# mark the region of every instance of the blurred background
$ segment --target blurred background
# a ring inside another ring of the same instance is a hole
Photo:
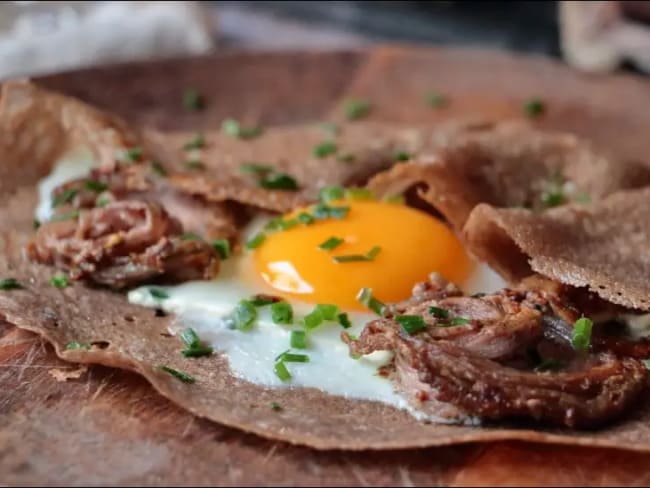
[[[83,66],[201,54],[229,50],[332,49],[356,48],[383,42],[407,42],[428,45],[469,45],[556,57],[579,69],[591,71],[633,70],[650,73],[650,2],[562,2],[540,1],[501,2],[487,1],[327,1],[121,2],[10,1],[0,3],[0,78],[61,71]]]

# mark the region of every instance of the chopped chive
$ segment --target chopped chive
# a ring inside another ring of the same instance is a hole
[[[563,367],[563,363],[555,358],[546,358],[541,361],[534,369],[539,372],[546,371],[552,371],[560,369]]]
[[[399,204],[403,204],[405,203],[405,199],[404,195],[399,194],[395,195],[388,195],[382,199],[386,202],[388,203]]]
[[[268,165],[256,163],[244,163],[240,165],[240,171],[247,173],[259,175],[263,175],[268,173],[274,171],[273,167]]]
[[[333,136],[337,136],[340,130],[340,129],[338,125],[334,123],[330,122],[324,122],[320,124],[320,128],[327,134]]]
[[[259,185],[263,188],[268,189],[272,189],[287,190],[294,191],[299,189],[299,186],[295,179],[289,175],[284,173],[272,173],[265,176],[259,180]]]
[[[183,106],[187,111],[198,111],[204,108],[205,104],[204,97],[194,88],[189,88],[184,91],[182,100]]]
[[[256,307],[261,307],[273,304],[281,300],[277,297],[263,294],[257,294],[248,299],[250,303]]]
[[[412,155],[409,153],[405,151],[396,151],[393,156],[394,161],[401,162],[405,162],[411,159]]]
[[[339,324],[345,329],[349,329],[352,325],[352,324],[349,318],[348,314],[343,312],[338,314],[337,317]]]
[[[280,380],[284,382],[290,380],[292,377],[286,366],[283,362],[276,362],[274,366],[274,371],[276,375]]]
[[[533,98],[524,102],[523,107],[522,107],[525,114],[529,117],[533,118],[537,117],[541,115],[545,112],[545,108],[546,108],[544,103],[541,99],[537,98]]]
[[[40,228],[41,224],[41,223],[38,219],[34,219],[33,222],[33,228],[34,230],[38,230]]]
[[[451,326],[466,325],[466,324],[470,323],[470,319],[463,317],[455,317],[451,320],[450,324]]]
[[[305,331],[300,330],[296,330],[291,332],[290,337],[290,347],[298,349],[305,349],[307,346],[307,336]]]
[[[374,194],[373,194],[372,190],[365,188],[348,188],[345,192],[346,198],[353,200],[371,200],[375,198]]]
[[[245,330],[249,330],[253,326],[255,321],[257,318],[257,311],[254,305],[246,300],[241,300],[233,312],[232,317],[233,322],[236,329],[244,331]]]
[[[152,170],[159,176],[163,177],[167,176],[168,173],[159,161],[152,161],[150,165]]]
[[[338,161],[348,163],[354,162],[356,160],[356,156],[352,153],[341,153],[343,154],[338,154],[336,158],[337,160]]]
[[[0,279],[0,290],[6,291],[8,290],[21,289],[24,287],[14,278],[7,278],[3,279]]]
[[[304,363],[309,362],[309,356],[302,354],[297,354],[288,352],[284,352],[279,356],[278,361],[283,363],[286,362],[297,362]]]
[[[262,134],[263,130],[261,127],[257,126],[245,127],[241,126],[237,120],[233,119],[227,119],[222,122],[221,128],[224,133],[233,137],[241,139],[250,139],[258,136]]]
[[[645,359],[643,360],[642,361],[644,365],[645,365],[646,369],[650,370],[650,359]]]
[[[310,225],[314,223],[315,222],[315,218],[310,214],[305,212],[301,212],[297,217],[297,220],[301,223],[305,225]]]
[[[271,402],[270,404],[270,408],[274,411],[279,412],[277,411],[282,411],[283,409],[280,404],[279,404],[276,402]]]
[[[97,180],[85,180],[84,185],[85,189],[98,193],[105,191],[108,187],[109,186],[105,183]]]
[[[58,274],[51,277],[50,282],[53,287],[60,289],[66,288],[69,284],[68,278],[64,275],[62,274]]]
[[[438,108],[442,107],[448,103],[448,99],[443,95],[439,93],[434,91],[430,91],[425,94],[424,99],[426,104],[433,108]]]
[[[272,321],[276,324],[293,324],[293,308],[289,303],[285,302],[276,302],[271,305],[271,311]]]
[[[590,346],[593,322],[588,318],[582,317],[575,322],[573,327],[572,344],[573,348],[582,352],[586,352]]]
[[[64,213],[55,215],[50,219],[51,222],[55,222],[68,220],[75,219],[79,216],[79,211],[77,210],[76,210]]]
[[[111,199],[107,196],[105,195],[99,195],[95,202],[95,206],[101,208],[102,208],[111,203]]]
[[[357,295],[357,300],[378,315],[382,316],[384,313],[387,307],[385,304],[373,296],[371,288],[362,288]]]
[[[281,217],[275,217],[268,222],[263,229],[270,231],[283,231],[288,230],[298,225],[298,219],[285,219]]]
[[[183,149],[187,151],[197,149],[202,149],[205,145],[205,139],[203,135],[199,133],[197,133],[187,142],[183,145]]]
[[[61,205],[72,202],[72,201],[78,193],[78,189],[67,189],[62,192],[54,197],[52,201],[52,207],[55,208]]]
[[[80,350],[78,349],[89,350],[92,346],[88,343],[80,342],[76,341],[72,341],[72,342],[67,343],[65,347],[65,350]]]
[[[304,327],[309,330],[313,329],[319,326],[324,320],[322,315],[318,309],[314,309],[309,314],[305,315],[303,319]]]
[[[342,219],[346,217],[349,212],[350,208],[349,206],[332,206],[324,204],[318,204],[313,207],[313,213],[312,215],[315,219],[320,220],[329,218]]]
[[[433,316],[440,319],[445,319],[449,318],[449,311],[446,309],[434,306],[430,306],[429,309],[429,313]]]
[[[344,239],[338,237],[332,236],[320,244],[318,246],[319,249],[326,251],[330,251],[336,248],[344,242]]]
[[[558,206],[568,202],[562,190],[560,189],[553,189],[543,193],[540,198],[544,208],[550,208]]]
[[[164,300],[169,298],[169,294],[164,290],[159,288],[149,288],[148,290],[153,299],[160,300]]]
[[[334,262],[341,263],[358,262],[362,262],[373,261],[380,252],[382,247],[375,246],[367,253],[363,255],[358,254],[350,255],[345,255],[335,256],[332,258]]]
[[[230,242],[226,239],[214,239],[211,244],[213,248],[217,251],[221,259],[224,260],[230,257],[231,251]]]
[[[124,151],[122,159],[130,162],[134,162],[138,161],[142,158],[143,154],[143,149],[140,147],[134,147],[128,149]]]
[[[183,234],[179,236],[181,240],[188,240],[203,241],[202,237],[195,233],[189,232]]]
[[[323,158],[331,155],[336,153],[338,149],[337,145],[332,141],[325,141],[315,146],[312,151],[314,156],[318,158]]]
[[[199,160],[189,160],[184,163],[184,165],[187,169],[192,170],[196,170],[196,171],[205,169],[205,165]]]
[[[426,329],[427,325],[423,318],[417,315],[398,315],[394,318],[400,325],[405,332],[411,335],[422,330]]]
[[[167,366],[162,365],[157,368],[160,370],[167,373],[172,376],[184,383],[192,384],[196,381],[194,377],[186,373],[179,371]]]
[[[254,249],[258,247],[265,241],[266,237],[267,236],[263,233],[258,233],[245,244],[248,250],[249,249]]]
[[[202,343],[195,331],[191,328],[187,328],[182,331],[180,335],[180,339],[186,347],[182,352],[183,356],[188,357],[198,357],[210,355],[213,353],[213,348]]]
[[[323,320],[331,321],[335,320],[338,312],[338,306],[331,304],[317,304],[314,310],[318,312],[322,316]]]
[[[349,99],[344,105],[344,111],[346,116],[348,120],[357,120],[366,116],[367,116],[370,111],[371,107],[370,103],[368,101],[361,99]]]
[[[343,199],[345,195],[345,191],[343,187],[335,185],[333,186],[328,186],[321,189],[319,193],[319,197],[322,202],[326,204],[333,201]]]

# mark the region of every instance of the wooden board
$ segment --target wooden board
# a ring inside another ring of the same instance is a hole
[[[60,383],[51,374],[53,369],[71,372],[77,368],[57,359],[47,344],[6,324],[0,324],[0,484],[57,484],[314,485],[421,485],[444,484],[463,486],[482,484],[525,485],[620,484],[643,485],[650,483],[650,456],[621,451],[500,443],[413,451],[369,453],[318,452],[261,439],[194,418],[155,393],[144,381],[132,374],[93,366],[79,378]],[[167,129],[216,127],[228,115],[268,125],[340,117],[340,100],[350,96],[363,96],[373,102],[372,119],[435,122],[458,115],[502,118],[521,117],[520,102],[534,95],[546,99],[548,111],[539,123],[545,127],[572,130],[591,137],[602,147],[622,155],[643,158],[650,153],[650,82],[629,76],[589,76],[577,74],[553,62],[482,51],[387,47],[368,52],[257,54],[230,54],[194,59],[87,70],[42,78],[44,84],[114,111],[132,121]],[[197,87],[209,99],[205,112],[185,113],[180,102],[185,87]],[[449,95],[450,105],[437,111],[426,106],[421,98],[428,89]]]

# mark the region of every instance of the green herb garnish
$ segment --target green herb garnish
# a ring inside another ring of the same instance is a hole
[[[314,310],[320,313],[324,320],[331,321],[335,320],[338,312],[338,306],[331,304],[317,304]]]
[[[453,317],[455,318],[451,319],[450,325],[452,326],[465,325],[469,323],[470,323],[470,319],[463,317]]]
[[[423,318],[417,315],[398,315],[394,318],[400,325],[404,331],[410,335],[422,330],[426,329],[427,325]]]
[[[156,300],[164,300],[169,298],[169,294],[164,290],[160,288],[149,288],[148,290],[151,296]]]
[[[372,190],[365,188],[348,188],[345,192],[345,197],[352,200],[371,200],[375,198],[374,194],[373,194]]]
[[[382,247],[375,246],[367,253],[363,255],[358,254],[352,255],[347,255],[335,256],[332,258],[334,262],[340,263],[359,262],[369,261],[373,261],[380,252]]]
[[[72,341],[72,342],[67,343],[65,347],[65,350],[88,350],[92,347],[91,346],[90,344],[76,341]]]
[[[557,188],[544,192],[541,196],[541,201],[544,208],[550,208],[558,206],[563,204],[567,202],[566,197],[563,192],[561,188]]]
[[[152,161],[150,165],[152,170],[155,173],[159,176],[163,177],[167,176],[168,173],[159,161]]]
[[[221,128],[223,132],[228,135],[238,138],[243,139],[250,139],[258,136],[262,134],[263,130],[260,126],[256,126],[246,127],[241,126],[239,122],[234,119],[227,119],[222,122]]]
[[[67,189],[55,196],[52,201],[52,207],[55,208],[61,205],[72,202],[72,201],[78,193],[78,189]]]
[[[433,108],[439,108],[444,106],[448,103],[448,99],[443,95],[437,92],[432,91],[425,93],[424,99],[426,104]]]
[[[315,219],[320,220],[329,218],[342,219],[346,217],[349,212],[350,208],[349,206],[332,206],[324,204],[318,204],[313,207],[313,213],[312,215]]]
[[[111,203],[111,199],[107,196],[105,195],[101,195],[96,199],[95,204],[95,206],[101,208],[102,208]]]
[[[305,225],[310,225],[314,223],[316,219],[311,215],[310,214],[305,212],[301,212],[297,217],[297,220],[301,223]]]
[[[184,163],[184,165],[187,169],[196,171],[205,169],[205,165],[199,160],[189,160]]]
[[[280,404],[279,404],[276,402],[271,402],[270,404],[270,408],[274,411],[279,412],[277,411],[282,411],[283,409]]]
[[[523,113],[529,117],[533,118],[537,117],[541,115],[545,112],[545,104],[541,99],[537,98],[533,98],[524,102],[523,107]]]
[[[41,224],[41,223],[38,219],[34,219],[33,222],[33,228],[34,230],[38,230],[40,228]]]
[[[297,354],[286,351],[284,352],[276,358],[276,361],[284,363],[287,362],[297,362],[304,363],[309,362],[309,356],[302,354]]]
[[[393,157],[394,161],[401,162],[405,162],[411,159],[412,155],[409,153],[405,151],[398,151],[394,153]]]
[[[244,163],[240,165],[240,171],[247,173],[258,175],[263,175],[268,173],[274,171],[274,167],[268,165],[256,163]]]
[[[338,148],[336,144],[332,141],[325,141],[315,146],[312,151],[314,156],[318,158],[323,158],[331,155],[337,152]]]
[[[61,289],[65,288],[70,285],[68,279],[65,275],[59,274],[52,276],[50,280],[51,285],[55,287],[56,288]]]
[[[255,321],[257,318],[257,310],[253,304],[246,300],[241,300],[233,312],[231,317],[234,323],[234,327],[239,330],[249,330],[253,326]]]
[[[182,352],[183,356],[188,357],[199,357],[211,355],[213,352],[213,348],[204,344],[193,329],[187,328],[182,331],[180,335],[180,339],[186,347]]]
[[[372,289],[368,288],[362,288],[357,295],[357,300],[378,315],[382,316],[384,313],[387,307],[385,304],[373,296]]]
[[[280,301],[272,304],[271,307],[271,311],[272,321],[276,324],[293,324],[293,308],[289,303]]]
[[[449,318],[449,311],[446,309],[434,306],[430,306],[429,309],[429,313],[433,316],[440,319],[445,319]]]
[[[571,342],[574,349],[582,352],[586,352],[590,346],[593,322],[588,318],[582,317],[574,323],[573,330],[572,340]]]
[[[191,150],[200,149],[205,146],[205,139],[203,135],[197,132],[188,142],[183,145],[183,149],[187,151]]]
[[[109,186],[105,183],[97,180],[85,180],[84,185],[85,189],[98,193],[105,191],[108,187]]]
[[[54,215],[50,220],[50,222],[66,221],[67,220],[75,219],[79,217],[79,212],[78,210],[74,210],[72,211]]]
[[[305,331],[300,330],[296,330],[291,332],[290,337],[290,347],[298,349],[306,349],[307,345],[307,335]]]
[[[167,366],[158,366],[158,369],[162,371],[167,373],[172,376],[184,383],[192,384],[196,381],[194,377],[186,373],[179,371]]]
[[[230,257],[231,251],[230,242],[226,239],[216,239],[211,242],[212,247],[217,251],[221,259],[224,260]]]
[[[184,91],[182,100],[184,108],[188,111],[199,111],[205,107],[205,100],[203,96],[194,88],[189,88]]]
[[[646,369],[650,370],[650,359],[645,359],[643,360],[642,361],[644,365],[645,365]]]
[[[263,229],[270,231],[283,231],[288,230],[298,225],[299,222],[298,219],[285,219],[281,217],[275,217],[268,222]]]
[[[185,240],[202,241],[202,237],[195,233],[189,232],[183,234],[179,236],[181,240]]]
[[[266,237],[267,236],[263,233],[259,233],[254,236],[254,237],[247,241],[245,245],[246,245],[247,249],[254,249],[258,247],[265,241]]]
[[[319,249],[326,251],[330,251],[336,248],[344,242],[344,239],[338,237],[332,236],[320,244],[318,246]]]
[[[319,193],[319,199],[324,203],[329,203],[336,200],[340,200],[344,198],[345,194],[345,190],[343,187],[336,185],[332,186],[328,186],[321,189]]]
[[[133,162],[139,161],[143,156],[143,149],[140,147],[135,147],[127,149],[123,152],[122,160]]]
[[[347,313],[339,313],[337,316],[338,321],[341,326],[345,329],[351,328],[352,324]]]
[[[291,379],[292,377],[286,366],[283,362],[279,361],[280,362],[276,362],[274,367],[274,371],[276,375],[281,381],[285,382]]]
[[[346,116],[348,120],[357,120],[364,117],[368,115],[371,109],[371,105],[368,101],[361,99],[349,99],[344,105],[344,111]]]
[[[4,279],[0,279],[0,290],[6,291],[9,290],[21,289],[24,287],[14,278],[6,278]]]
[[[295,179],[289,175],[284,173],[277,173],[273,172],[265,176],[259,180],[259,184],[262,188],[269,189],[290,190],[294,191],[299,189],[299,186]]]

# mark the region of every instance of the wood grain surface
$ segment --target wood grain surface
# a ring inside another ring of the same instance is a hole
[[[83,371],[56,358],[51,348],[38,339],[7,324],[0,324],[0,485],[66,484],[303,485],[361,486],[374,485],[437,485],[466,486],[491,484],[512,485],[647,485],[650,481],[650,456],[622,451],[503,443],[410,451],[371,453],[319,452],[264,440],[194,418],[155,393],[144,381],[132,374],[95,366]],[[517,58],[507,54],[472,50],[386,47],[367,52],[256,54],[229,54],[203,58],[85,70],[42,78],[41,83],[113,111],[136,123],[167,129],[195,129],[216,127],[224,117],[233,116],[249,122],[271,124],[340,118],[340,100],[359,95],[373,102],[372,119],[408,122],[437,121],[452,117],[521,118],[521,102],[535,95],[547,101],[547,111],[539,124],[545,127],[570,130],[592,138],[600,147],[620,155],[645,159],[650,152],[650,82],[636,77],[615,75],[587,77],[545,59]],[[204,112],[188,113],[182,110],[182,92],[191,85],[205,94],[208,103]],[[440,109],[429,108],[421,99],[428,89],[448,95],[450,104]],[[80,377],[61,382],[54,378],[64,372]]]

